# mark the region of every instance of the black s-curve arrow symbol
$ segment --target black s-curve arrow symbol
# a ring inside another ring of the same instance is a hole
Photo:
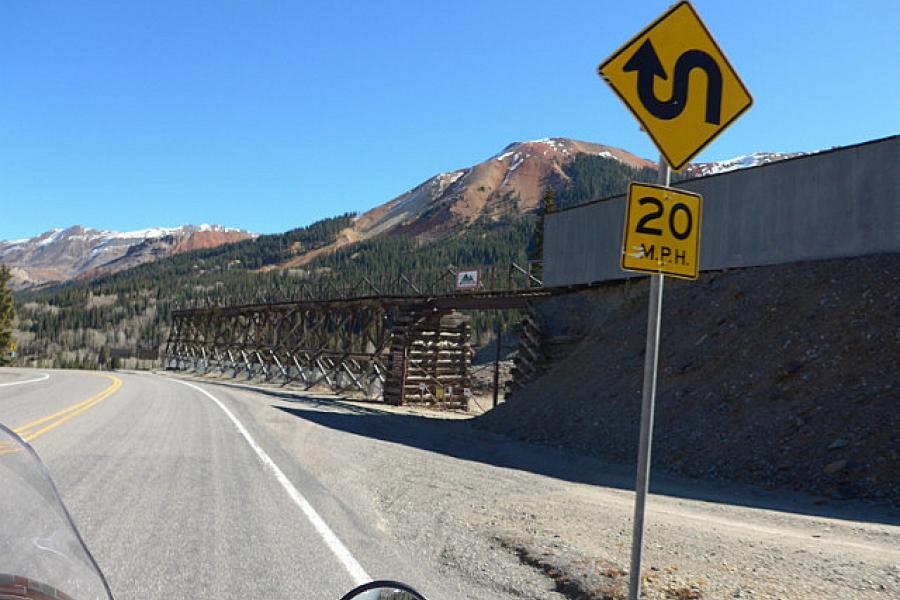
[[[623,67],[624,72],[638,71],[638,90],[640,101],[649,112],[659,119],[670,120],[680,115],[687,105],[689,77],[691,71],[696,68],[702,69],[707,74],[706,123],[718,125],[720,121],[722,90],[722,78],[720,69],[713,58],[708,54],[699,50],[689,50],[680,55],[675,65],[672,97],[666,101],[659,100],[654,93],[654,79],[657,75],[664,80],[669,79],[650,40],[648,38]]]

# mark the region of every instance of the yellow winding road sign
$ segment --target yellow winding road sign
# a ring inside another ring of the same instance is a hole
[[[700,245],[700,228],[702,217],[702,198],[699,194],[661,186],[631,182],[627,202],[621,264],[623,270],[663,274],[686,279],[696,279],[699,273]]]
[[[622,99],[650,136],[671,167],[678,171],[752,105],[752,97],[696,12],[689,2],[683,1],[674,6],[617,51],[598,68],[599,73]]]

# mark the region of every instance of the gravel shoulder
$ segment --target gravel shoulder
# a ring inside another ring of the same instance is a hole
[[[463,415],[314,396],[272,388],[226,384],[230,392],[275,441],[357,512],[377,520],[380,531],[400,549],[455,581],[467,581],[467,597],[504,598],[624,598],[630,543],[633,474],[631,467],[544,446],[531,445],[478,429]],[[648,509],[645,561],[647,598],[839,598],[882,599],[900,597],[900,513],[886,505],[818,498],[793,492],[773,492],[745,485],[654,475]]]

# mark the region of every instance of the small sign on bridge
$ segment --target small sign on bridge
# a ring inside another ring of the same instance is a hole
[[[456,273],[456,289],[460,291],[464,291],[477,289],[480,284],[480,274],[479,270],[476,269],[472,270],[462,270]]]

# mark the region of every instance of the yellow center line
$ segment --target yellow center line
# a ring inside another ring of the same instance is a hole
[[[26,441],[31,442],[47,432],[53,429],[95,406],[115,393],[123,384],[122,380],[115,376],[104,374],[97,374],[112,381],[112,384],[100,392],[83,401],[77,403],[62,410],[19,427],[13,430]],[[50,422],[43,427],[35,430],[38,426]]]

